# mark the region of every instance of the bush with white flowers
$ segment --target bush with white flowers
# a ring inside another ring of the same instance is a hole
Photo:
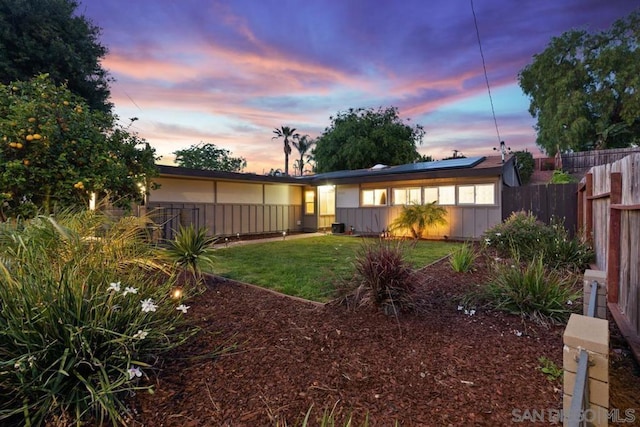
[[[127,217],[115,223],[95,212],[63,213],[58,218],[41,217],[25,222],[0,224],[0,425],[39,425],[64,419],[97,424],[125,425],[127,408],[123,402],[131,392],[150,388],[148,375],[161,354],[185,342],[196,331],[187,324],[189,306],[171,296],[176,284],[177,271],[158,258],[156,250],[143,240],[145,219]]]

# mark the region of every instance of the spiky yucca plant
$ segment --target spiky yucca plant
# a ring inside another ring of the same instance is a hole
[[[202,227],[197,229],[191,224],[186,227],[181,226],[174,239],[169,242],[169,246],[165,252],[166,257],[177,266],[184,268],[191,272],[197,283],[201,283],[202,273],[202,269],[212,269],[213,265],[214,251],[213,246],[217,239],[216,237],[208,236],[207,229]]]

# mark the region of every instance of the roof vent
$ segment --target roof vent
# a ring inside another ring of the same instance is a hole
[[[376,165],[370,168],[370,170],[380,170],[388,168],[388,166],[386,165],[380,164],[376,164]]]

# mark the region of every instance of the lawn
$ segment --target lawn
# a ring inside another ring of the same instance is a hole
[[[231,245],[217,249],[212,273],[227,278],[256,285],[314,301],[325,302],[332,298],[335,284],[350,277],[353,271],[353,260],[364,244],[373,244],[374,240],[347,236],[328,235],[324,236],[249,244]],[[409,242],[401,243],[405,251],[407,261],[416,268],[420,268],[448,255],[460,243],[428,241]]]

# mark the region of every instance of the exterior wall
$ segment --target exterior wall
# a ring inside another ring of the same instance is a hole
[[[303,231],[302,194],[302,187],[291,185],[252,183],[174,178],[163,178],[155,180],[162,187],[151,192],[147,204],[147,210],[161,231],[162,238],[171,239],[180,227],[192,224],[197,227],[206,227],[209,235],[234,237],[238,235],[272,233],[287,231]]]
[[[164,178],[160,177],[153,180],[161,187],[150,192],[148,202],[160,201],[190,203],[214,203],[215,185],[215,181],[191,180],[172,178]]]
[[[362,185],[338,185],[336,191],[336,222],[345,224],[347,231],[353,226],[356,233],[371,234],[378,234],[387,229],[402,210],[402,205],[390,205],[392,188],[418,187],[422,188],[443,185],[487,184],[491,183],[495,185],[494,190],[495,203],[491,205],[457,205],[445,206],[448,212],[446,225],[427,230],[424,237],[438,239],[449,239],[462,240],[479,238],[485,230],[501,222],[502,218],[501,205],[501,193],[502,185],[499,176],[485,178],[416,180],[412,181],[377,183]],[[360,206],[360,194],[363,189],[387,189],[387,206]]]

